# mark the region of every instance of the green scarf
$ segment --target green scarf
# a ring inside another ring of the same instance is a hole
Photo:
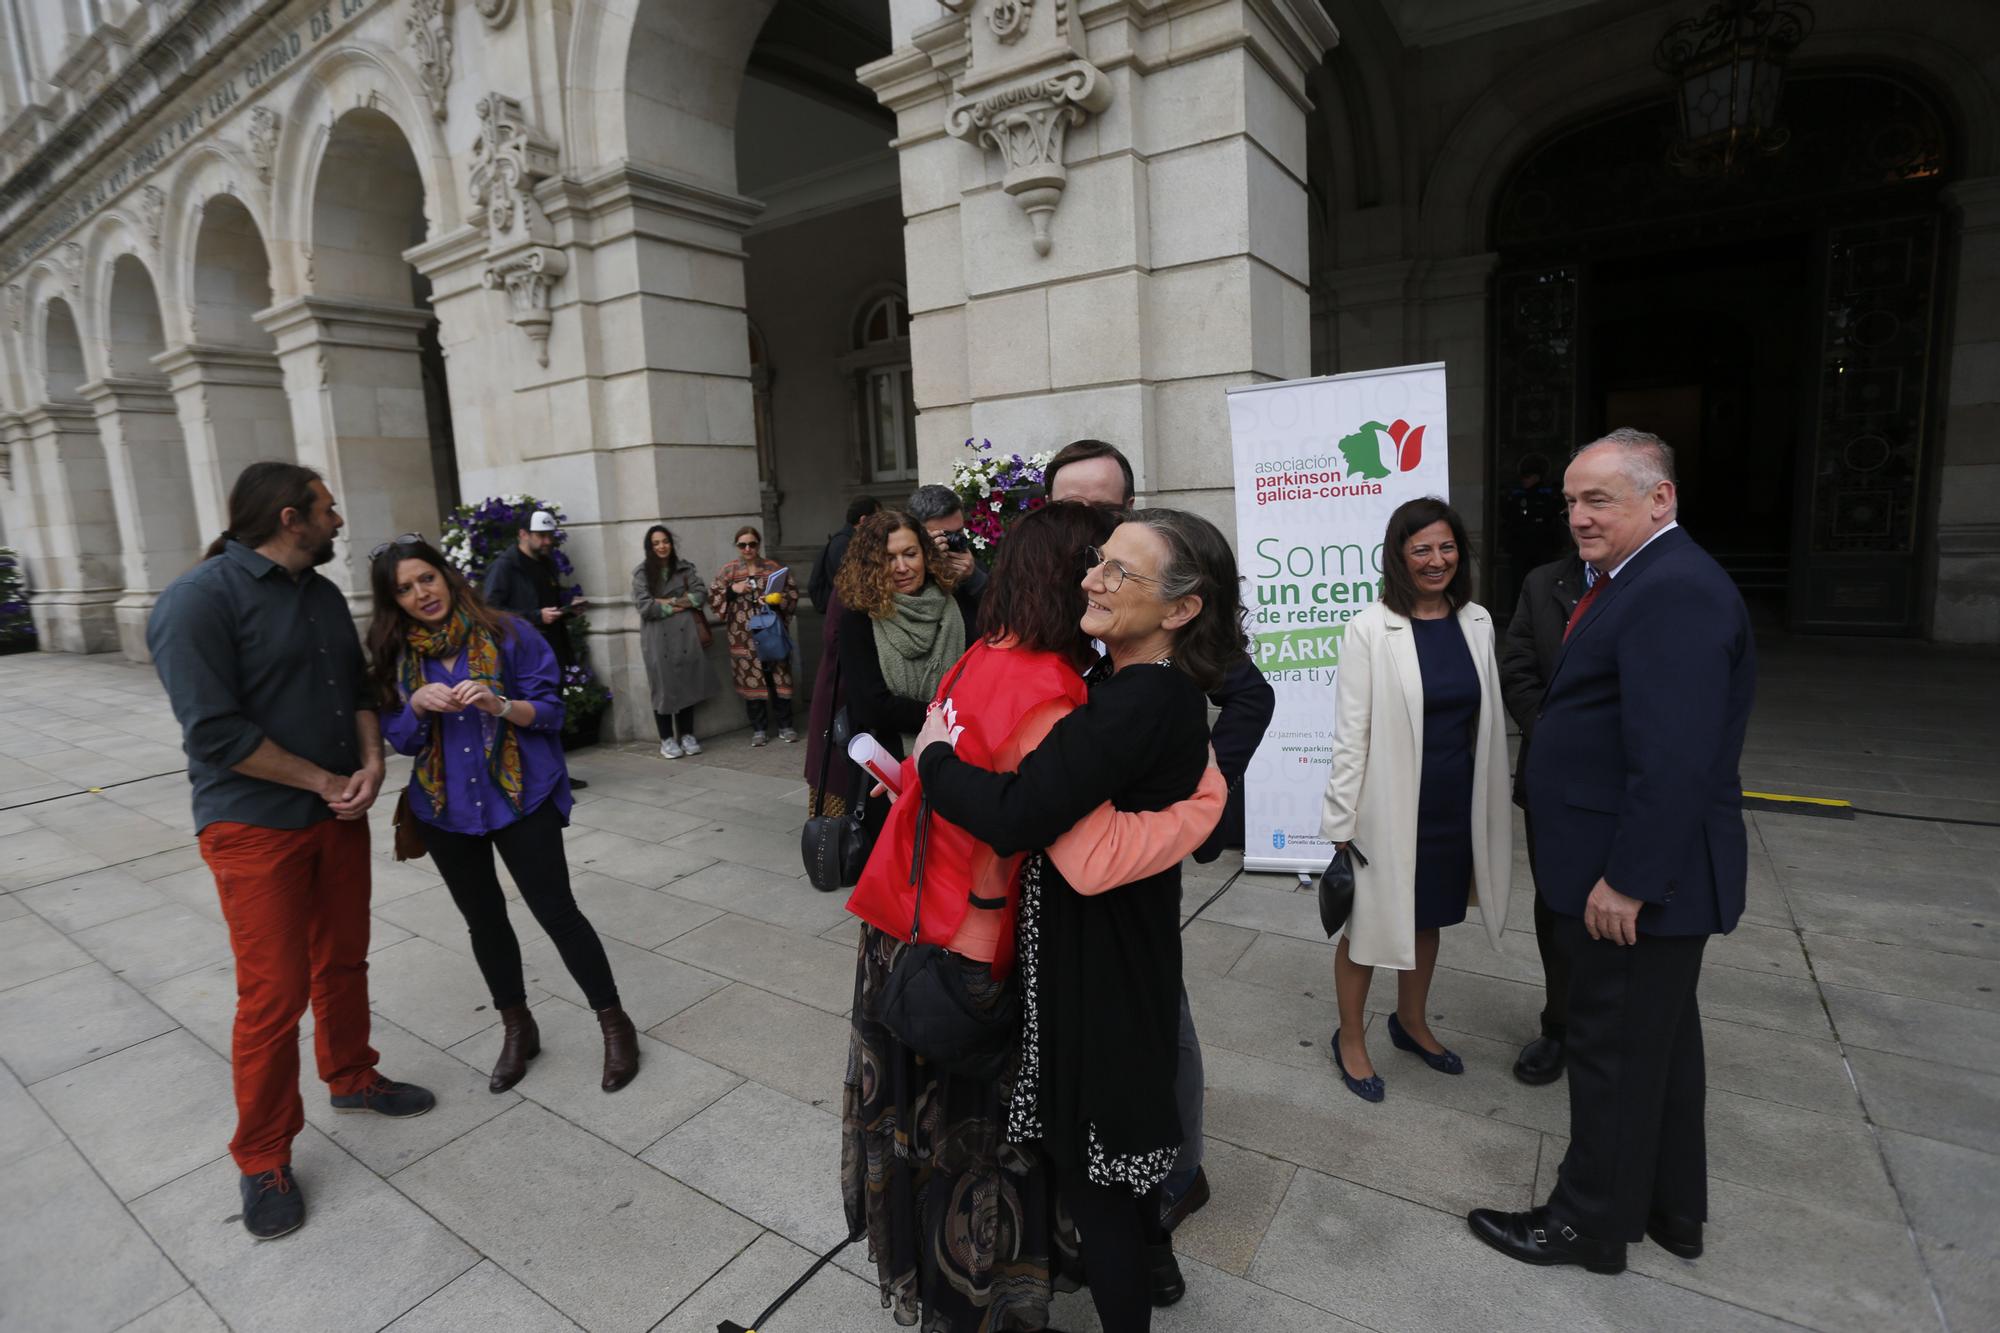
[[[947,670],[966,650],[965,626],[954,599],[933,581],[927,581],[917,594],[894,594],[895,611],[891,616],[871,620],[881,673],[890,692],[898,696],[927,702],[933,698]]]

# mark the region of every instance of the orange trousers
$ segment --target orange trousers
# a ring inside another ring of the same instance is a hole
[[[299,1022],[309,1002],[315,1017],[315,1048],[319,1075],[337,1096],[355,1092],[372,1082],[378,1053],[369,1045],[370,1019],[366,981],[371,885],[368,822],[328,820],[294,831],[218,821],[200,831],[199,847],[215,878],[235,957],[238,1000],[232,1042],[232,1065],[238,1124],[229,1149],[242,1173],[259,1174],[290,1162],[292,1141],[305,1123],[299,1083]]]

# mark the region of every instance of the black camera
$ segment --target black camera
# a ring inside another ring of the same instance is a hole
[[[971,541],[964,530],[949,531],[943,534],[943,541],[946,549],[954,553],[965,553],[971,550]]]

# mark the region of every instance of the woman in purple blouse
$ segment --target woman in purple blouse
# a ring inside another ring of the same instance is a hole
[[[561,836],[573,804],[560,738],[564,718],[556,659],[544,639],[515,616],[493,610],[421,534],[406,534],[372,552],[374,612],[367,639],[370,664],[382,695],[382,736],[397,752],[416,757],[406,797],[435,865],[468,925],[473,952],[503,1023],[503,1044],[488,1087],[497,1094],[517,1083],[540,1048],[538,1027],[526,1001],[521,955],[493,864],[497,849],[530,911],[549,936],[600,1022],[605,1049],[601,1088],[610,1093],[630,1083],[640,1065],[635,1028],[622,1009],[604,947],[574,900]]]

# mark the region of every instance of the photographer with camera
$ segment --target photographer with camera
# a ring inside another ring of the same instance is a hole
[[[966,527],[966,519],[960,497],[947,486],[931,484],[919,487],[909,498],[905,512],[920,525],[928,535],[938,557],[935,567],[948,577],[958,596],[968,603],[968,622],[975,620],[977,609],[984,596],[989,580],[989,572],[975,561]]]

